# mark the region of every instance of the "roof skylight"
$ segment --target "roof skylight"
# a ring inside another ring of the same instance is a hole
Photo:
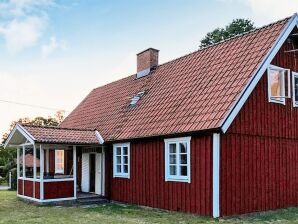
[[[131,101],[129,106],[132,107],[136,106],[137,102],[142,98],[145,93],[145,91],[140,91],[142,92],[138,92],[136,95],[131,98]]]

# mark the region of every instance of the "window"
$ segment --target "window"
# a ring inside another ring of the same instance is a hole
[[[290,85],[289,80],[290,82],[289,74],[290,74],[288,69],[281,68],[276,66],[270,65],[268,69],[268,92],[269,102],[279,103],[281,104],[285,104],[285,98],[290,97],[289,94]],[[286,75],[289,75],[287,76],[288,84],[288,96],[286,96],[286,92],[285,89],[286,83],[285,78],[286,80]]]
[[[116,177],[129,178],[130,170],[130,143],[124,143],[120,144],[114,144],[113,149],[113,176]]]
[[[55,173],[60,174],[64,174],[64,150],[55,150]]]
[[[293,107],[298,107],[298,73],[294,72],[292,72],[292,93],[293,91],[292,95],[293,93],[292,99],[293,97]]]
[[[165,139],[165,180],[168,181],[175,181],[186,182],[190,183],[190,141],[191,137],[183,137],[185,138]]]

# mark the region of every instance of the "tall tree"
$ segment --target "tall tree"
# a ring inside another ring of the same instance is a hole
[[[200,44],[200,48],[203,48],[214,44],[232,37],[255,29],[254,23],[251,21],[247,19],[235,19],[224,28],[217,28],[212,31],[207,33],[205,37],[201,40]]]

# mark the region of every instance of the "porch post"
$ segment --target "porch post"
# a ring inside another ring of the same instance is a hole
[[[35,185],[36,181],[36,146],[37,145],[33,144],[33,179],[34,177],[33,186],[33,196],[35,199],[36,193]]]
[[[24,145],[22,146],[23,152],[22,158],[23,157],[22,161],[23,171],[22,170],[23,174],[23,178],[25,178],[25,146]]]
[[[21,161],[23,161],[22,165],[23,169],[23,174],[22,189],[22,193],[24,196],[24,188],[26,175],[25,174],[25,146],[24,145],[22,146],[23,152],[23,160]]]
[[[17,147],[17,195],[19,191],[19,185],[20,171],[20,147]]]
[[[76,146],[73,146],[73,171],[74,187],[74,196],[76,199],[77,195],[77,161],[76,150]]]
[[[49,149],[46,149],[46,173],[49,173]]]
[[[40,145],[40,199],[41,201],[44,200],[44,181],[43,183],[44,175],[44,151],[41,143]]]

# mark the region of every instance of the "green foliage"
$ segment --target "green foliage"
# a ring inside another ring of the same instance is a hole
[[[211,32],[208,32],[205,37],[201,40],[200,47],[201,48],[209,46],[232,37],[252,30],[255,29],[254,23],[251,21],[247,19],[234,19],[233,21],[224,28],[217,28]]]

